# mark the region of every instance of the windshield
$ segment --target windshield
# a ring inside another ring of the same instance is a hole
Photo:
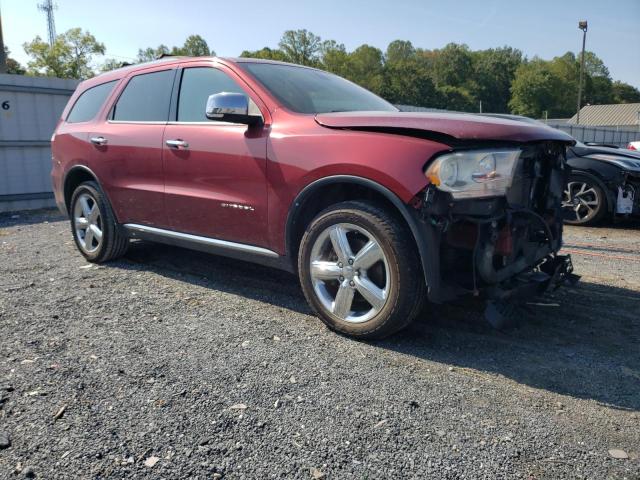
[[[313,69],[286,65],[263,63],[252,63],[248,62],[239,64],[256,78],[279,101],[287,108],[298,113],[312,114],[334,112],[363,111],[399,111],[394,106],[365,89],[336,75]]]

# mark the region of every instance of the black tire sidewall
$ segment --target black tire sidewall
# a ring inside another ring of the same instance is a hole
[[[399,243],[390,232],[394,232],[396,237],[402,238],[403,231],[396,219],[389,215],[380,216],[381,211],[377,212],[359,208],[358,202],[344,202],[321,212],[310,224],[302,239],[298,263],[299,276],[304,293],[311,306],[322,320],[329,328],[348,335],[367,338],[380,338],[396,331],[404,326],[413,309],[404,303],[403,288],[413,289],[417,285],[404,285],[414,283],[418,262],[407,252],[405,243]],[[357,323],[348,322],[337,317],[327,310],[315,294],[310,273],[310,259],[312,248],[319,235],[327,228],[338,223],[349,223],[359,226],[374,236],[381,247],[387,259],[389,274],[389,287],[387,300],[383,308],[367,322]]]
[[[603,220],[607,213],[607,203],[608,201],[606,193],[598,181],[588,175],[578,173],[570,176],[569,182],[581,182],[586,183],[597,191],[600,200],[596,214],[593,217],[586,221],[580,222],[573,220],[565,220],[566,224],[580,226],[591,226],[596,225]]]
[[[112,219],[109,208],[99,187],[95,182],[84,182],[76,188],[72,195],[69,212],[72,232],[75,244],[82,255],[90,262],[100,262],[104,260],[108,244],[113,241],[116,226]],[[95,201],[100,213],[102,220],[102,229],[103,237],[99,247],[95,252],[87,253],[81,246],[78,239],[74,222],[74,216],[75,206],[79,196],[84,193],[89,193]]]

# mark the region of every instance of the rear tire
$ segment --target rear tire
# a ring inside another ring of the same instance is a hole
[[[79,185],[73,193],[69,207],[72,234],[77,247],[80,252],[89,262],[102,263],[121,257],[125,254],[129,243],[128,237],[124,235],[116,221],[111,206],[97,183],[92,181],[88,181]]]
[[[377,339],[386,337],[406,327],[421,309],[424,297],[425,283],[420,261],[412,235],[401,221],[379,206],[363,201],[348,201],[331,206],[316,216],[309,224],[302,238],[298,260],[298,270],[303,291],[309,303],[324,323],[331,329],[353,337],[365,339]]]
[[[590,176],[581,174],[572,174],[564,193],[562,205],[564,216],[564,222],[571,225],[592,226],[601,222],[607,214],[607,199],[606,194],[597,181]]]

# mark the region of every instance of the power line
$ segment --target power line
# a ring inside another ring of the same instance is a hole
[[[111,57],[128,60],[137,60],[137,57],[125,56],[107,53],[103,56],[107,57]]]
[[[49,42],[50,46],[53,46],[56,38],[54,15],[53,10],[57,9],[57,5],[53,4],[52,0],[44,0],[44,3],[37,5],[38,9],[46,13],[47,18],[47,22]]]

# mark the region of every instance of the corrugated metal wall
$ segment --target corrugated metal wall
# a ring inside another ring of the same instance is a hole
[[[620,129],[613,127],[598,127],[578,125],[559,122],[554,122],[548,121],[547,125],[564,131],[568,133],[576,139],[585,143],[592,142],[603,143],[613,145],[620,147],[626,147],[630,142],[640,140],[640,130]]]
[[[50,176],[51,165],[50,140],[57,122],[70,96],[78,84],[78,80],[0,74],[0,211],[10,211],[45,207],[54,205],[51,189]]]

